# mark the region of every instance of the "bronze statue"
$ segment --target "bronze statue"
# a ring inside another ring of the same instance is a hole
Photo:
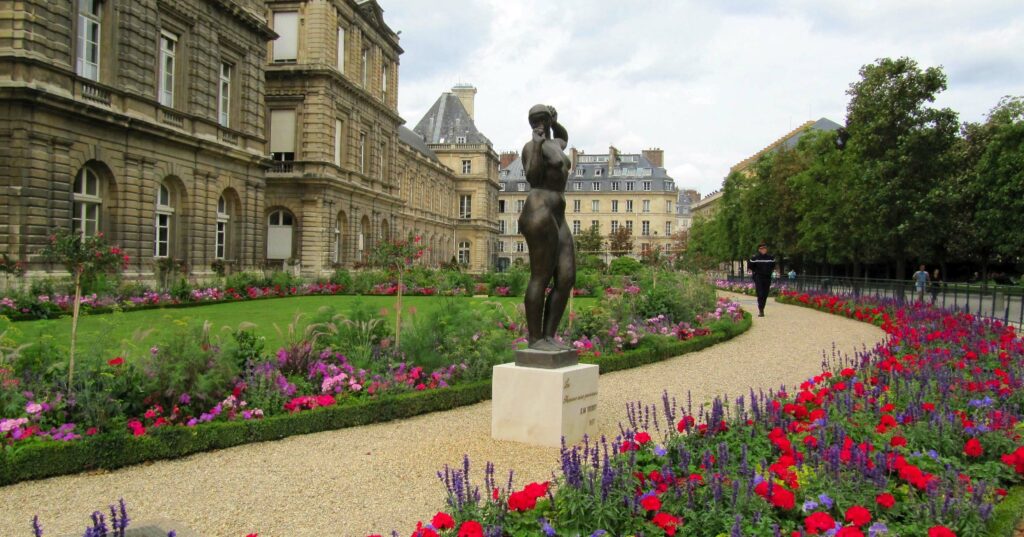
[[[528,245],[531,275],[524,299],[529,335],[529,349],[545,351],[563,351],[571,348],[555,340],[555,335],[575,282],[575,256],[573,239],[565,218],[566,201],[564,195],[571,162],[563,152],[567,144],[568,135],[565,127],[558,123],[556,109],[545,105],[536,105],[530,109],[528,117],[532,132],[532,140],[525,145],[522,152],[522,161],[525,174],[531,188],[519,220],[519,228]],[[551,290],[545,300],[545,290],[552,281]]]

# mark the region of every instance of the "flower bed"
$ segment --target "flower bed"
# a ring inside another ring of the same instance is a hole
[[[448,513],[417,529],[412,535],[671,535],[904,536],[1007,535],[1021,515],[1020,485],[1024,479],[1024,425],[1024,342],[1010,326],[922,306],[902,307],[886,301],[853,301],[844,297],[783,292],[779,301],[797,303],[879,325],[887,332],[887,341],[855,357],[831,357],[824,371],[790,391],[760,392],[733,400],[716,399],[708,408],[677,404],[667,394],[659,404],[633,407],[628,413],[630,427],[617,439],[593,441],[562,450],[561,473],[555,483],[533,483],[521,488],[497,479],[490,464],[480,485],[470,481],[468,460],[461,469],[446,469],[441,478],[448,489]]]
[[[753,282],[738,282],[721,279],[716,279],[714,282],[715,287],[721,290],[754,296],[756,292]],[[785,291],[789,291],[789,286],[786,282],[778,280],[773,280],[769,291],[769,295],[776,296]]]
[[[476,309],[453,303],[411,321],[399,350],[384,313],[357,308],[343,316],[324,309],[305,326],[297,317],[287,330],[286,344],[271,355],[263,351],[263,339],[241,328],[221,339],[204,327],[173,321],[161,341],[146,351],[112,357],[84,356],[78,383],[61,383],[64,358],[61,349],[40,341],[26,348],[14,348],[0,336],[0,351],[9,352],[9,360],[0,370],[0,483],[93,468],[105,468],[309,431],[304,425],[282,433],[295,415],[341,412],[344,416],[317,422],[313,430],[365,423],[456,406],[476,401],[488,396],[479,381],[489,379],[493,365],[509,361],[513,350],[527,342],[520,309],[491,301]],[[664,314],[645,319],[639,315],[664,304],[681,313],[687,303],[664,282],[661,292],[677,298],[652,302],[651,293],[627,292],[602,299],[597,313],[585,310],[573,325],[574,313],[560,337],[581,350],[581,361],[600,363],[603,372],[632,367],[714,344],[746,329],[750,322],[738,305],[723,299],[715,304],[710,288],[689,306],[707,308],[691,322],[674,322]],[[401,396],[449,390],[454,385],[455,395],[406,400]],[[364,416],[356,410],[367,405],[377,410]],[[140,448],[121,437],[140,439]],[[397,396],[400,408],[389,409]],[[447,401],[437,407],[430,401]]]

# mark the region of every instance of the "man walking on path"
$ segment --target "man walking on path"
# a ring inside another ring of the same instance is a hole
[[[747,266],[748,270],[753,272],[753,278],[755,285],[759,312],[758,317],[764,317],[764,311],[771,284],[772,275],[775,265],[775,258],[767,253],[768,249],[765,243],[758,244],[758,253],[749,259]]]
[[[913,274],[912,278],[913,278],[915,285],[915,289],[918,301],[924,302],[925,290],[930,278],[925,265],[920,265],[919,270]]]

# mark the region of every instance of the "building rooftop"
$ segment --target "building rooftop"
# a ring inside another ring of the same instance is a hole
[[[413,130],[426,144],[484,144],[491,145],[490,140],[477,130],[474,121],[459,98],[453,92],[444,92],[435,102],[422,118]]]
[[[784,135],[753,155],[736,164],[730,168],[730,172],[736,172],[746,169],[756,162],[763,155],[779,150],[780,148],[789,149],[795,148],[801,137],[808,131],[834,131],[843,127],[841,125],[826,118],[821,118],[816,121],[810,120]]]
[[[399,126],[398,133],[400,141],[408,145],[429,159],[440,164],[441,163],[436,154],[432,151],[418,134],[404,126]]]
[[[566,192],[627,192],[632,191],[667,192],[677,192],[674,179],[668,176],[664,168],[655,166],[641,154],[618,154],[618,160],[609,172],[609,154],[590,154],[580,153],[577,158],[576,166],[570,170]],[[504,191],[528,191],[530,187],[526,180],[521,157],[517,157],[505,168],[499,170],[499,180]],[[648,190],[643,189],[643,183],[648,181],[652,184]],[[626,183],[635,183],[630,191]],[[524,184],[521,190],[518,184]]]

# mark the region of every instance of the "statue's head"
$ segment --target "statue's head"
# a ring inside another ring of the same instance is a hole
[[[540,126],[549,127],[552,119],[551,109],[548,105],[539,104],[534,106],[529,109],[528,118],[531,127],[535,128]]]

